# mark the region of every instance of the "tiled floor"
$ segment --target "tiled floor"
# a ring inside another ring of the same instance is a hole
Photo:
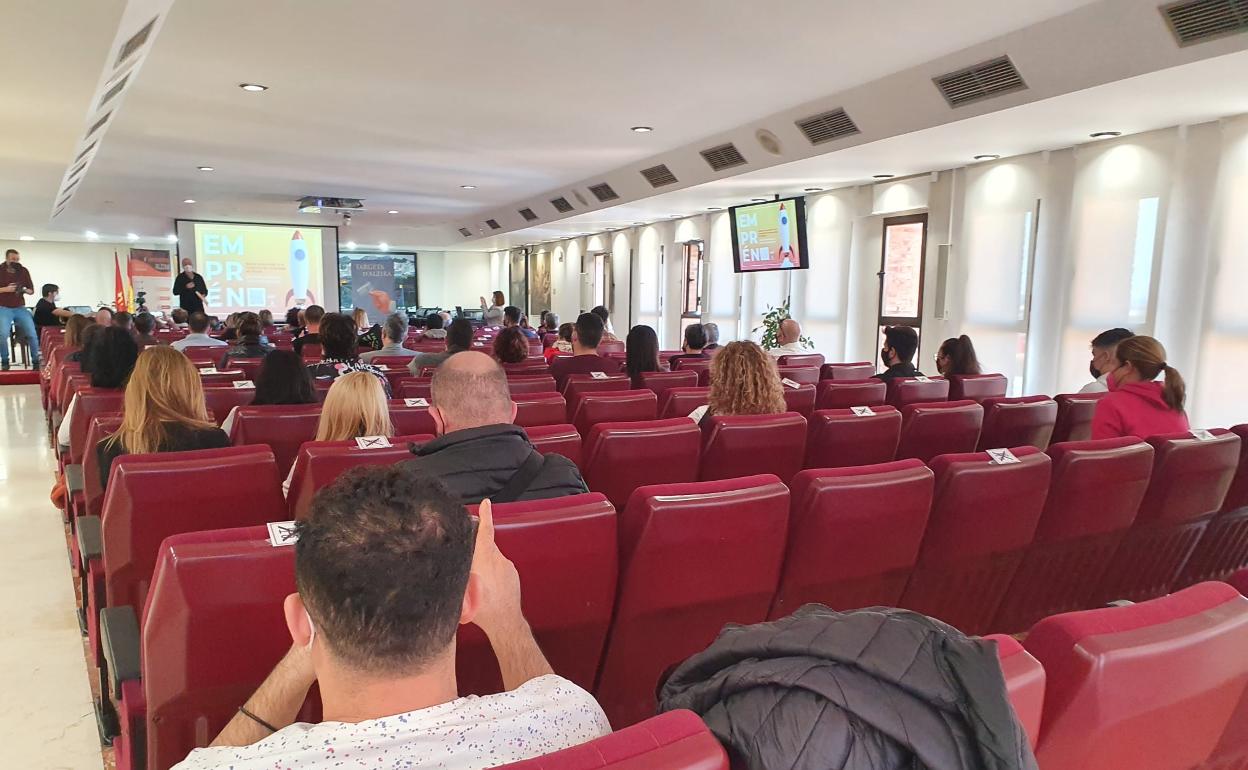
[[[4,767],[92,770],[103,767],[81,638],[75,612],[74,592],[60,512],[49,501],[55,463],[46,439],[38,385],[0,386],[0,571],[0,729],[0,744]]]

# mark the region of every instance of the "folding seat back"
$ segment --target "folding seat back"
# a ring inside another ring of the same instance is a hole
[[[902,414],[890,406],[876,406],[871,408],[873,414],[861,416],[851,409],[820,409],[813,413],[808,424],[806,457],[804,467],[811,469],[848,467],[890,462],[896,455],[902,424]]]
[[[787,412],[773,415],[712,415],[703,424],[704,438],[699,477],[703,481],[737,478],[764,473],[774,474],[786,483],[801,469],[804,460],[806,440],[806,420],[799,414]]]
[[[902,425],[897,454],[898,459],[916,458],[926,462],[939,455],[974,452],[980,435],[984,411],[983,407],[974,401],[964,400],[951,402],[914,403],[901,407]]]
[[[235,382],[247,379],[246,375],[243,370],[231,364],[231,368],[227,370],[223,370],[212,372],[200,371],[201,385],[206,387],[211,386],[231,386]]]
[[[49,406],[62,411],[68,407],[68,402],[63,399],[68,379],[72,376],[85,376],[81,371],[81,363],[76,361],[71,361],[60,364],[58,368],[52,369],[53,375],[49,382]]]
[[[243,371],[243,379],[255,381],[263,364],[264,358],[253,358],[251,359],[236,359],[232,360],[230,365],[232,369],[237,369]]]
[[[1098,401],[1105,396],[1105,392],[1081,394],[1061,394],[1054,397],[1058,407],[1058,411],[1053,434],[1051,438],[1051,443],[1063,443],[1075,441],[1085,441],[1091,439],[1091,425]]]
[[[526,360],[518,363],[506,363],[501,365],[508,376],[549,376],[549,368],[543,358],[539,361]]]
[[[590,429],[595,425],[601,423],[615,423],[656,420],[657,415],[657,395],[649,390],[621,390],[583,393],[578,397],[578,404],[572,422],[582,436],[588,436]]]
[[[261,444],[269,446],[276,460],[279,474],[283,479],[293,464],[298,449],[303,443],[314,439],[320,418],[321,408],[320,403],[305,405],[271,405],[242,407],[237,411],[229,438],[234,446]]]
[[[228,348],[224,346],[191,346],[183,347],[181,351],[185,356],[195,362],[218,362]]]
[[[62,411],[66,410],[72,401],[73,396],[79,391],[90,386],[90,375],[79,371],[75,371],[67,374],[62,381],[58,398]]]
[[[515,564],[523,589],[522,601],[525,616],[541,648],[556,673],[590,690],[600,662],[615,602],[618,572],[617,512],[601,494],[589,493],[553,499],[494,505],[493,510],[498,548]],[[457,675],[460,693],[483,695],[502,691],[502,682],[493,650],[477,626],[461,627],[457,648]]]
[[[950,383],[949,400],[973,400],[982,404],[987,398],[1002,398],[1007,395],[1008,387],[1008,380],[1003,374],[993,374],[975,375],[952,375],[948,378]]]
[[[600,342],[598,349],[599,355],[606,355],[610,353],[625,353],[625,343],[621,340],[605,340]]]
[[[1240,457],[1234,477],[1220,510],[1224,513],[1234,512],[1244,508],[1248,508],[1248,424],[1242,424],[1231,427],[1230,431],[1241,438]]]
[[[709,387],[702,386],[698,387],[675,387],[667,389],[660,397],[658,410],[660,419],[676,417],[686,417],[699,407],[707,404],[709,399]]]
[[[427,400],[431,400],[431,377],[402,377],[398,382],[398,387],[392,391],[396,398],[408,399],[413,398],[423,398]]]
[[[1232,481],[1217,515],[1213,517],[1175,584],[1177,588],[1208,580],[1222,580],[1243,567],[1248,567],[1248,425],[1239,425],[1230,429],[1240,440],[1239,461]]]
[[[514,396],[522,394],[558,392],[553,376],[544,374],[509,374],[506,379],[510,393]]]
[[[932,472],[916,459],[860,467],[801,471],[791,482],[791,511],[787,550],[780,585],[771,607],[770,619],[782,618],[806,603],[818,602],[840,611],[870,606],[895,606],[905,588],[918,555],[931,506],[934,478]]]
[[[288,512],[287,517],[293,520],[305,518],[315,495],[320,489],[330,484],[346,471],[355,467],[389,465],[413,459],[409,444],[421,444],[433,440],[433,434],[415,434],[391,437],[389,448],[361,449],[355,440],[337,441],[306,441],[299,449],[291,474],[291,481],[286,499]]]
[[[1046,676],[1043,666],[1014,638],[1003,634],[993,634],[982,638],[997,642],[997,651],[1009,701],[1028,738],[1029,744],[1034,749],[1039,738],[1042,721]]]
[[[1020,633],[1045,616],[1090,607],[1095,590],[1127,531],[1134,522],[1151,475],[1154,451],[1150,445],[1132,437],[1054,444],[1047,449],[1053,465],[1050,488],[1036,533],[991,627],[1004,633]]]
[[[854,362],[852,363],[825,363],[820,368],[821,380],[861,380],[871,378],[876,372],[874,365],[870,362]]]
[[[574,417],[581,395],[585,393],[609,391],[619,391],[631,389],[630,377],[623,374],[605,375],[601,377],[596,377],[586,374],[569,375],[562,390],[563,395],[568,404],[568,414],[569,422]]]
[[[634,490],[648,484],[687,483],[697,481],[702,435],[697,425],[686,417],[642,422],[600,423],[593,426],[584,441],[584,478],[590,489],[605,494],[617,510],[623,510]]]
[[[689,710],[674,710],[617,731],[596,740],[547,755],[503,766],[498,770],[730,770],[726,751],[699,716]]]
[[[813,368],[818,372],[825,362],[824,355],[816,353],[809,354],[790,354],[777,357],[777,365],[780,367],[802,367]]]
[[[689,369],[684,371],[675,371],[643,372],[641,377],[644,387],[654,392],[661,402],[666,391],[673,388],[698,387],[698,373]]]
[[[1011,449],[1019,462],[996,465],[986,452],[939,456],[929,463],[936,477],[933,505],[919,558],[899,605],[938,618],[971,635],[986,631],[1036,530],[1050,482],[1050,457],[1029,446]]]
[[[709,386],[711,358],[702,359],[686,358],[681,358],[675,360],[671,365],[673,371],[695,371],[698,375],[698,386]]]
[[[620,520],[620,579],[616,608],[595,693],[615,728],[625,727],[654,715],[656,685],[666,668],[707,647],[726,622],[748,624],[764,621],[777,585],[784,551],[789,510],[789,490],[773,475],[763,475],[721,481],[641,487],[632,497]]]
[[[1034,446],[1042,450],[1048,447],[1054,428],[1057,411],[1057,403],[1045,396],[1028,396],[1015,398],[988,398],[981,401],[984,409],[983,426],[978,446],[981,450],[1014,446]]]
[[[427,406],[409,406],[402,400],[391,400],[388,404],[388,412],[396,435],[435,434],[437,431],[436,424]]]
[[[66,457],[66,464],[82,464],[84,454],[87,450],[87,430],[93,417],[100,414],[122,411],[124,400],[124,390],[87,387],[77,392],[77,403],[71,416],[70,429],[70,450]]]
[[[817,367],[790,366],[786,367],[782,366],[777,369],[778,373],[782,379],[789,379],[795,382],[816,385],[819,381],[819,371]]]
[[[1047,675],[1044,716],[1037,756],[1040,766],[1049,770],[1085,768],[1147,768],[1160,770],[1211,767],[1205,763],[1224,734],[1248,683],[1248,601],[1228,585],[1210,582],[1144,603],[1053,616],[1038,623],[1025,638],[1024,647],[1042,663]]]
[[[537,450],[543,454],[559,454],[566,457],[579,467],[582,467],[582,438],[573,425],[569,424],[546,425],[527,427],[525,431],[530,441]]]
[[[309,343],[301,346],[300,349],[302,358],[306,361],[316,361],[321,359],[323,354],[321,345]]]
[[[808,383],[802,383],[795,388],[788,385],[783,385],[783,392],[787,411],[797,413],[809,420],[814,411],[816,395],[816,385]]]
[[[926,382],[915,378],[894,378],[886,381],[886,403],[900,409],[908,404],[917,403],[927,403],[948,400],[949,388],[949,381],[943,378],[928,378]]]
[[[884,381],[871,378],[855,380],[835,379],[824,379],[817,385],[816,409],[840,409],[858,406],[873,406],[885,404],[887,387]]]
[[[563,423],[566,419],[566,402],[563,396],[554,391],[548,392],[525,394],[513,394],[513,400],[517,406],[517,412],[514,423],[523,427],[557,424]]]
[[[234,407],[243,407],[251,404],[255,396],[255,388],[239,388],[232,385],[225,386],[219,385],[205,386],[203,390],[207,408],[212,415],[216,424],[220,426]]]
[[[369,363],[375,366],[384,367],[399,367],[405,369],[412,362],[413,356],[393,355],[391,356],[376,356],[372,357]]]
[[[83,476],[84,508],[79,514],[99,516],[101,512],[104,493],[103,482],[100,475],[99,453],[94,449],[100,441],[116,432],[121,427],[122,415],[119,411],[94,415],[87,430],[86,446],[91,448],[83,453]]]

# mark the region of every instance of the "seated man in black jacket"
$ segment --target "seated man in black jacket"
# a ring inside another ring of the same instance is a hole
[[[480,352],[467,351],[448,358],[435,372],[431,385],[432,404],[430,411],[437,426],[438,438],[412,449],[417,458],[403,463],[408,469],[437,478],[464,504],[476,504],[486,497],[496,503],[543,499],[584,493],[588,490],[575,464],[561,455],[542,455],[534,449],[522,428],[513,424],[517,405],[511,400],[504,372],[494,360]]]
[[[912,363],[918,347],[918,335],[914,328],[906,326],[886,327],[884,333],[885,341],[881,353],[881,358],[886,367],[884,372],[876,373],[875,377],[885,381],[896,378],[910,378],[923,375]]]

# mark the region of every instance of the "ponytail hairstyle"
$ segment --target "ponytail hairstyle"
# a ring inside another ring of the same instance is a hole
[[[1179,371],[1166,363],[1167,352],[1160,342],[1149,336],[1137,335],[1118,343],[1114,354],[1120,365],[1130,363],[1136,370],[1143,381],[1154,381],[1159,374],[1164,374],[1163,399],[1172,410],[1180,412],[1184,411],[1186,392],[1185,382]]]
[[[946,339],[942,344],[939,350],[939,357],[948,358],[949,364],[947,371],[941,373],[947,375],[979,375],[983,373],[971,340],[966,334],[958,337]]]

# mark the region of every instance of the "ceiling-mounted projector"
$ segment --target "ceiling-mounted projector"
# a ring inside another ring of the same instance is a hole
[[[364,210],[363,199],[305,196],[299,202],[299,211],[303,213],[320,213],[324,210],[353,211]]]

